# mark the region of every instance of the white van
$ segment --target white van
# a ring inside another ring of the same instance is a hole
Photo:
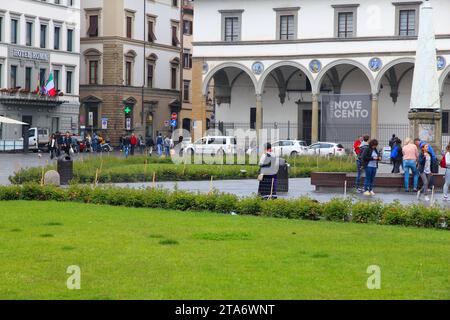
[[[42,150],[46,150],[48,149],[49,137],[49,129],[41,128],[30,128],[28,131],[29,146],[29,150],[37,150],[35,151]]]
[[[183,152],[187,152],[187,154],[208,154],[212,155],[235,154],[236,152],[236,138],[231,136],[208,136],[200,139],[191,144],[187,144],[183,149]]]

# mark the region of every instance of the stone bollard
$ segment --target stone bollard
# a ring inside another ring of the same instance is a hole
[[[58,172],[54,170],[49,170],[51,171],[47,171],[44,176],[44,185],[47,185],[60,186],[60,176]]]

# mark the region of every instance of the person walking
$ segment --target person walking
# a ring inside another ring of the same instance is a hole
[[[450,143],[449,143],[446,148],[446,151],[444,156],[445,160],[446,167],[445,176],[445,183],[443,189],[444,196],[443,200],[445,201],[449,201],[448,192],[450,185]]]
[[[417,199],[419,200],[422,194],[426,195],[425,196],[424,200],[428,202],[430,200],[428,196],[428,188],[432,174],[431,169],[432,157],[429,151],[429,146],[430,145],[426,144],[422,146],[422,151],[420,155],[419,156],[419,168],[420,176],[422,180],[423,184],[422,190],[417,191]]]
[[[165,155],[166,157],[170,157],[171,141],[169,137],[167,135],[164,139],[164,149]]]
[[[138,145],[138,140],[134,133],[133,132],[130,138],[130,152],[131,156],[134,156],[136,146]]]
[[[402,149],[403,159],[404,178],[404,182],[405,192],[409,192],[409,183],[410,171],[413,175],[413,192],[417,192],[418,190],[419,170],[418,172],[417,166],[419,155],[418,149],[416,145],[410,138],[406,138],[405,143]]]
[[[400,168],[402,165],[403,161],[402,142],[399,138],[396,138],[396,139],[392,148],[391,154],[390,157],[392,161],[393,165],[393,169],[392,169],[391,173],[400,173]]]
[[[125,158],[129,158],[128,157],[130,153],[130,147],[131,149],[130,143],[131,145],[130,140],[130,138],[128,136],[124,136],[123,139],[123,148],[125,156]]]
[[[57,143],[55,134],[53,134],[50,136],[48,148],[49,149],[50,157],[51,160],[54,159],[55,155],[56,155]]]
[[[439,173],[439,165],[436,154],[432,146],[425,141],[421,140],[417,137],[414,141],[414,142],[418,148],[418,151],[422,149],[424,145],[428,144],[428,153],[430,154],[431,158],[431,172],[435,174]],[[428,187],[430,191],[434,185],[434,176],[432,175]]]
[[[368,142],[370,138],[368,135],[364,135],[366,136],[361,137],[361,140],[358,146],[356,141],[354,147],[354,151],[357,157],[356,161],[357,171],[356,181],[355,186],[357,194],[358,193],[362,193],[365,191],[364,190],[361,186],[361,174],[363,169],[362,164],[362,155],[364,151],[364,150],[368,148]]]
[[[260,173],[258,177],[259,183],[258,191],[258,195],[266,199],[273,199],[277,197],[277,183],[278,163],[277,159],[275,155],[272,151],[272,145],[268,142],[264,147],[264,153],[259,161]]]
[[[374,182],[376,175],[378,167],[378,163],[381,159],[379,153],[377,149],[378,145],[378,141],[376,139],[372,139],[369,143],[369,146],[364,151],[362,155],[362,165],[365,169],[365,173],[364,194],[366,196],[374,196],[375,194],[373,190],[374,186]]]
[[[66,133],[63,139],[62,149],[66,154],[70,156],[70,152],[72,145],[72,139],[69,132],[66,132]]]
[[[157,148],[157,153],[160,158],[162,156],[163,146],[163,138],[161,133],[158,133],[156,144]]]
[[[146,146],[145,143],[144,139],[142,135],[139,135],[138,143],[139,145],[141,155],[142,154],[144,154],[145,146]]]
[[[146,144],[148,151],[148,155],[151,156],[152,156],[153,152],[154,144],[154,142],[152,137],[148,137],[146,140]]]

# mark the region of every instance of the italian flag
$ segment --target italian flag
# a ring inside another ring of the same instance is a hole
[[[55,89],[55,85],[53,75],[53,73],[50,73],[49,78],[46,84],[45,88],[45,92],[51,97],[53,97],[57,95],[57,93]]]

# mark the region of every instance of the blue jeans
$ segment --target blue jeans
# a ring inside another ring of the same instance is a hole
[[[162,156],[162,150],[163,146],[161,144],[157,144],[157,152],[158,156]]]
[[[367,191],[372,191],[373,189],[374,182],[377,171],[377,168],[375,167],[371,167],[367,166],[365,169],[365,179],[364,190]]]
[[[360,188],[360,183],[362,170],[361,166],[362,164],[360,160],[358,160],[356,161],[357,169],[356,183],[355,185],[357,189]]]
[[[403,162],[404,176],[404,181],[405,191],[409,190],[409,180],[410,170],[411,170],[414,176],[413,188],[416,189],[418,188],[419,174],[419,172],[416,166],[416,161],[414,160],[404,160]]]

